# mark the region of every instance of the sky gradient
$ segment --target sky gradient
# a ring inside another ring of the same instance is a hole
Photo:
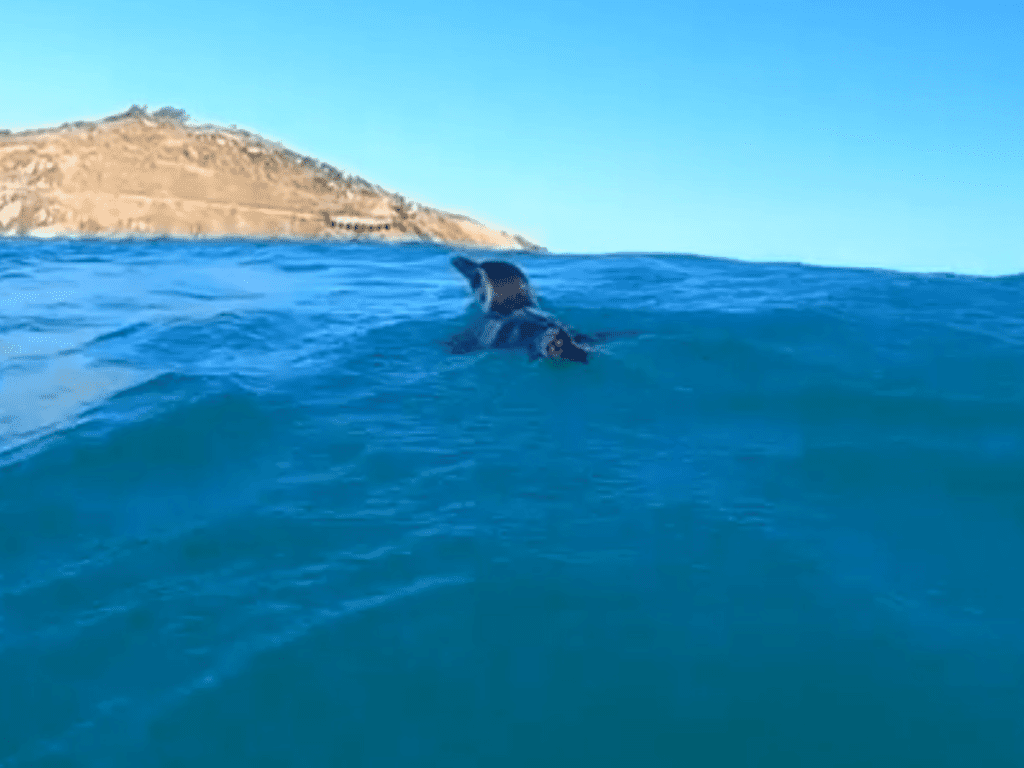
[[[0,128],[25,129],[111,115],[135,104],[182,107],[197,121],[244,127],[416,200],[525,235],[557,252],[678,251],[737,258],[977,274],[1024,272],[1024,3],[848,3],[524,2],[509,4],[438,2],[237,4],[120,2],[13,3],[4,8],[0,69]]]

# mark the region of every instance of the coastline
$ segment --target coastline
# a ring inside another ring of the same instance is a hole
[[[126,112],[93,122],[78,121],[60,126],[19,132],[0,131],[0,235],[38,237],[147,237],[364,240],[392,242],[431,242],[511,250],[546,250],[521,236],[488,227],[473,219],[421,205],[311,157],[304,156],[246,130],[209,125],[190,126],[184,111],[165,108],[152,113],[134,106]]]

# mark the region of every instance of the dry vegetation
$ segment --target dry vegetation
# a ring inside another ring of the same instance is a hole
[[[401,196],[243,130],[213,126],[189,126],[185,112],[167,107],[151,114],[135,106],[125,113],[96,122],[73,122],[54,128],[13,133],[0,130],[0,233],[43,236],[94,235],[147,235],[277,237],[438,241],[507,249],[537,249],[535,245],[519,236],[493,230],[469,218],[416,205]]]

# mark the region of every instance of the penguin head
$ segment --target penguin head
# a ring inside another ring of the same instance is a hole
[[[504,262],[484,262],[479,267],[484,276],[483,282],[489,285],[489,307],[484,311],[494,311],[504,316],[518,309],[537,306],[536,299],[529,285],[526,275],[517,266]]]
[[[477,301],[485,312],[493,311],[505,316],[518,309],[537,306],[536,299],[522,270],[509,263],[497,261],[478,263],[464,257],[457,256],[452,259],[453,265],[468,279]]]

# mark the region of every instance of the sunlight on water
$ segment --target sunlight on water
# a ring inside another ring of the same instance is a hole
[[[139,381],[141,377],[128,369],[109,366],[93,366],[83,355],[67,355],[11,371],[5,371],[0,389],[0,451],[12,439],[44,428],[63,424],[90,405]]]

